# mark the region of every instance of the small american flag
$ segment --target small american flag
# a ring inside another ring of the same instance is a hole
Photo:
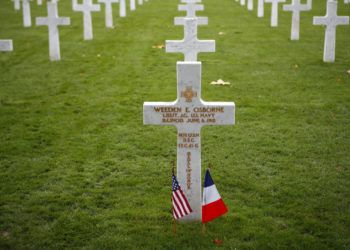
[[[192,210],[177,180],[174,174],[172,176],[172,195],[173,211],[173,215],[176,220],[185,216],[191,213],[193,211]]]

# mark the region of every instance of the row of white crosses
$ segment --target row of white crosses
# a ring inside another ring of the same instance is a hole
[[[70,25],[70,17],[59,17],[58,14],[57,4],[58,0],[52,0],[47,2],[47,9],[48,17],[36,17],[36,26],[48,26],[49,32],[49,55],[51,61],[55,61],[60,60],[60,47],[58,26],[66,25]],[[91,12],[96,11],[100,11],[100,4],[93,4],[93,0],[82,0],[82,4],[78,4],[77,0],[72,0],[72,7],[74,11],[79,11],[83,13],[84,35],[84,40],[91,40],[93,37]],[[101,3],[105,4],[105,19],[106,27],[112,28],[113,26],[112,3],[120,2],[120,17],[126,17],[126,0],[97,0]],[[27,27],[31,26],[30,0],[13,0],[15,5],[16,10],[20,9],[20,1],[22,2],[23,16],[23,25]],[[0,40],[0,51],[12,51],[13,49],[12,40]],[[130,0],[130,10],[136,10],[136,0]],[[138,0],[138,4],[143,4],[143,0]],[[42,5],[42,1],[38,1],[38,4]]]
[[[335,60],[336,29],[336,26],[341,25],[349,25],[349,16],[338,16],[337,14],[338,4],[337,0],[327,0],[327,12],[326,16],[322,17],[313,17],[313,25],[322,25],[326,26],[324,52],[323,58],[324,62],[334,62]],[[300,13],[303,11],[310,11],[312,8],[312,0],[307,0],[307,4],[302,4],[300,0],[291,0],[291,4],[285,5],[283,6],[283,10],[292,12],[291,33],[291,40],[299,40],[300,35]],[[258,0],[258,17],[264,17],[264,3],[271,3],[271,27],[278,27],[278,15],[279,3],[285,3],[287,0]],[[253,0],[248,0],[248,10],[253,10]],[[245,0],[240,0],[240,5],[245,5]],[[350,3],[350,0],[343,0],[346,4]]]
[[[235,118],[235,104],[232,102],[206,102],[201,99],[201,73],[202,63],[197,61],[197,54],[203,52],[215,52],[215,40],[198,40],[197,35],[197,25],[207,25],[209,20],[205,17],[196,17],[196,12],[204,9],[203,5],[198,4],[201,0],[180,0],[186,4],[179,5],[179,10],[188,12],[186,17],[181,17],[175,18],[175,25],[184,25],[184,39],[179,41],[166,41],[166,52],[180,53],[184,54],[184,62],[177,62],[177,99],[173,102],[144,102],[144,124],[159,125],[171,125],[177,127],[177,178],[191,206],[193,213],[183,218],[184,221],[201,221],[201,149],[200,134],[202,126],[211,125],[230,125],[234,124]]]

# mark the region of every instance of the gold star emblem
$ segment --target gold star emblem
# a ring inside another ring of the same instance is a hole
[[[186,87],[185,91],[182,91],[181,93],[181,97],[184,97],[186,100],[186,102],[192,102],[192,98],[195,97],[197,97],[197,92],[192,90],[192,87]]]

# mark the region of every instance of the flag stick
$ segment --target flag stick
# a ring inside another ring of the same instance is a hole
[[[173,235],[176,236],[177,230],[176,225],[177,227],[176,222],[176,220],[173,215]],[[173,159],[172,164],[172,174],[175,175],[175,162]]]
[[[205,234],[206,232],[206,227],[205,223],[202,223],[202,234]]]

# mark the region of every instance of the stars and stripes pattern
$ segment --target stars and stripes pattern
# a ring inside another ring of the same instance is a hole
[[[172,176],[172,197],[173,211],[173,215],[176,220],[181,218],[191,213],[193,211],[192,210],[180,186],[174,174]]]

